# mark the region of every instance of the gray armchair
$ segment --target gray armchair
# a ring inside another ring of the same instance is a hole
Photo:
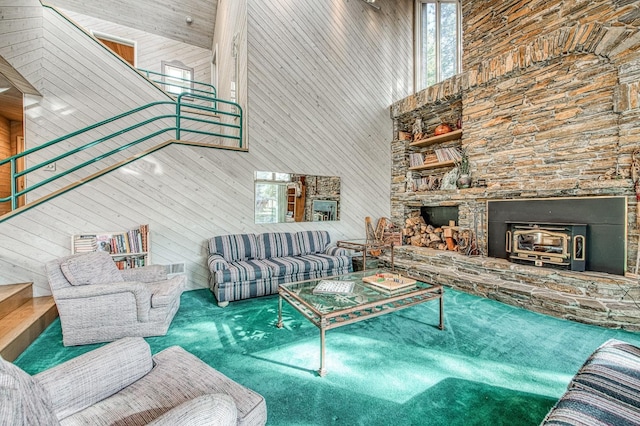
[[[60,318],[65,346],[78,345],[112,341],[126,336],[138,336],[142,337],[165,335],[173,318],[179,307],[181,293],[184,289],[186,280],[184,276],[176,276],[168,280],[164,266],[156,265],[122,270],[118,270],[110,255],[104,252],[93,252],[64,257],[46,264],[45,268]]]
[[[237,383],[178,346],[172,346],[152,356],[149,345],[141,338],[125,338],[108,344],[32,376],[0,357],[0,424],[16,426],[45,425],[139,425],[172,426],[176,425],[263,426],[267,418],[267,408],[264,398],[259,394]]]

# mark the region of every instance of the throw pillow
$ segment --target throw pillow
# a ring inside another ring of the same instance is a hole
[[[50,399],[45,390],[29,375],[16,366],[0,357],[0,425],[41,425],[46,426],[59,424],[51,405]]]
[[[77,286],[81,285],[100,284],[106,284],[124,281],[122,275],[109,254],[104,252],[93,252],[69,257],[60,264],[60,268],[70,284]]]

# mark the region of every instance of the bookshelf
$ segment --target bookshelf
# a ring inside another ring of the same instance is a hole
[[[406,152],[408,161],[407,168],[407,191],[423,191],[439,189],[442,185],[442,180],[446,177],[450,180],[449,174],[452,168],[458,165],[462,159],[461,141],[464,130],[459,129],[435,136],[423,137],[410,142],[406,148],[410,148]]]
[[[139,227],[127,231],[105,232],[85,233],[72,235],[71,240],[72,254],[100,251],[108,251],[119,269],[126,269],[145,266],[150,264],[149,247],[149,225],[140,225]]]

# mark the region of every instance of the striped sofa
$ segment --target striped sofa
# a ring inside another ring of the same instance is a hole
[[[618,340],[612,339],[601,345],[586,361],[568,385],[568,389],[544,419],[542,425],[640,425],[640,348]]]
[[[209,251],[208,262],[210,287],[220,306],[225,306],[232,301],[277,293],[279,284],[348,273],[352,271],[351,259],[345,249],[331,245],[328,231],[302,231],[295,233],[288,232],[253,234],[238,234],[217,236],[210,239],[208,246]]]

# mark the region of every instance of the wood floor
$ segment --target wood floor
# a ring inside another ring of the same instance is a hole
[[[52,296],[32,298],[32,283],[0,286],[0,356],[6,360],[13,361],[30,345],[59,314]]]

